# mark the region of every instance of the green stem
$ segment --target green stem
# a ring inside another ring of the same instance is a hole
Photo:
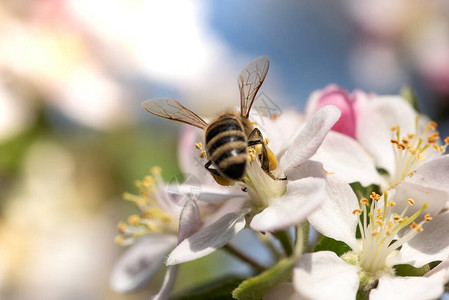
[[[230,244],[228,244],[223,247],[224,250],[250,265],[255,269],[261,272],[265,271],[267,269],[266,268],[253,259],[242,252]]]
[[[279,261],[281,259],[282,255],[272,242],[272,240],[269,236],[259,233],[258,235],[259,239],[269,250],[273,256],[275,260],[275,261]]]
[[[287,256],[291,256],[293,254],[293,250],[291,242],[289,237],[286,231],[278,231],[273,234],[280,242]]]

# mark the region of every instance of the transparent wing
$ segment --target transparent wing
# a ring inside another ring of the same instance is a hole
[[[164,118],[186,123],[199,128],[204,129],[207,125],[207,123],[197,115],[179,103],[175,100],[171,98],[155,98],[144,101],[141,105],[144,109],[153,114]]]
[[[269,60],[267,56],[262,56],[252,61],[240,74],[238,79],[241,99],[241,116],[248,117],[251,108],[256,95],[265,78],[269,68]]]

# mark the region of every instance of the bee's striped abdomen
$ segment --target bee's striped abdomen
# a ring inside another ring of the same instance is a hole
[[[214,122],[210,124],[205,133],[206,149],[208,155],[216,169],[222,174],[227,177],[234,180],[238,180],[242,178],[245,172],[248,158],[247,153],[247,140],[241,124],[235,116],[231,114],[225,114],[221,116]]]

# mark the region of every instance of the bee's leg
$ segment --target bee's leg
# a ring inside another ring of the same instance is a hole
[[[263,136],[259,129],[255,128],[254,128],[252,132],[250,134],[248,138],[248,146],[254,146],[258,144],[262,145],[261,162],[261,166],[264,171],[268,173],[269,171],[269,164],[267,152],[265,144],[263,140]]]
[[[261,162],[261,166],[262,168],[272,179],[277,180],[287,180],[287,178],[286,177],[280,178],[277,177],[272,174],[269,168],[269,162],[267,150],[267,147],[264,141],[263,136],[259,129],[255,128],[254,128],[252,132],[250,134],[248,138],[248,146],[254,146],[258,144],[262,145],[262,153],[260,154]]]

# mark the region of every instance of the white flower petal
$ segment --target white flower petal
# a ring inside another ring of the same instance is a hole
[[[287,192],[283,197],[272,200],[268,207],[264,209],[261,213],[255,215],[250,224],[251,228],[257,231],[270,232],[286,228],[300,223],[325,200],[325,180],[320,178],[312,178],[310,177],[287,183]]]
[[[214,185],[205,185],[199,184],[195,185],[183,184],[167,184],[167,193],[173,197],[178,196],[182,196],[176,201],[180,202],[185,201],[187,197],[197,200],[209,203],[216,204],[222,203],[232,198],[238,197],[242,198],[246,197],[246,194],[236,188],[219,186],[216,182]]]
[[[178,238],[178,242],[180,242],[191,235],[198,230],[202,223],[201,218],[200,212],[194,200],[189,199],[186,203],[180,215],[179,221]]]
[[[400,125],[402,134],[415,133],[415,119],[417,115],[413,109],[403,98],[395,96],[381,96],[365,103],[358,116],[357,121],[357,139],[375,158],[377,166],[381,167],[387,170],[390,174],[394,174],[395,159],[392,145],[390,141],[392,137],[391,127],[395,125]]]
[[[317,150],[332,127],[338,120],[341,114],[339,110],[334,106],[329,105],[322,108],[316,112],[313,116],[297,134],[280,159],[280,167],[285,173],[288,169],[299,165],[311,157]]]
[[[151,300],[167,300],[170,295],[172,291],[175,284],[178,271],[179,265],[175,265],[173,266],[169,266],[166,271],[164,279],[162,286],[157,295],[153,296]]]
[[[281,154],[285,150],[285,146],[292,140],[297,133],[299,128],[303,126],[305,122],[303,115],[296,111],[290,110],[286,110],[288,111],[283,111],[281,115],[274,120],[267,118],[260,118],[260,120],[255,120],[258,124],[257,126],[261,131],[264,137],[269,139],[270,141],[268,145],[273,152],[277,155]]]
[[[263,300],[299,300],[301,299],[299,295],[300,294],[297,294],[293,284],[288,282],[283,282],[276,285],[269,290],[264,296]]]
[[[395,204],[393,207],[393,212],[400,214],[406,206],[408,206],[407,215],[410,216],[421,208],[424,203],[428,203],[428,208],[424,212],[433,216],[440,212],[445,207],[448,200],[449,200],[449,196],[446,192],[439,190],[412,183],[408,181],[403,181],[394,188],[390,193],[387,201],[394,200]],[[412,198],[415,202],[411,208],[407,203],[407,199]],[[423,219],[424,213],[417,220],[419,221]]]
[[[449,236],[448,232],[449,224],[449,212],[444,213],[436,216],[428,223],[423,224],[423,231],[419,233],[409,242],[404,244],[398,254],[390,260],[392,264],[409,264],[415,267],[420,267],[432,261],[445,260],[449,254]]]
[[[379,279],[379,282],[377,288],[372,290],[370,294],[370,300],[404,300],[415,299],[426,300],[437,299],[444,291],[443,285],[438,278],[424,277],[400,277],[384,276]]]
[[[359,267],[346,263],[333,252],[327,251],[321,251],[319,252],[302,254],[293,271],[293,282],[298,293],[308,299],[321,300],[326,300],[330,299],[337,300],[355,299],[356,294],[359,286],[359,278],[358,273],[360,269]]]
[[[377,171],[373,157],[354,139],[346,135],[337,132],[331,131],[325,139],[315,154],[311,159],[322,162],[325,170],[335,174],[340,178],[348,182],[360,182],[363,186],[367,186],[371,184],[381,184],[383,180],[382,179]]]
[[[327,181],[327,185],[326,189],[327,193],[327,199],[315,212],[308,217],[310,224],[319,232],[328,237],[344,242],[354,250],[358,247],[358,244],[355,236],[358,219],[358,215],[354,215],[353,211],[359,208],[359,206],[357,198],[350,186],[333,175],[329,175]]]
[[[410,174],[405,180],[409,182],[415,183],[427,187],[444,190],[444,191],[449,192],[449,155],[445,155],[441,157],[427,162],[419,166],[414,173]]]
[[[327,175],[323,168],[323,166],[321,162],[319,162],[311,160],[307,160],[298,166],[291,168],[286,172],[284,173],[288,180],[291,181],[295,181],[301,179],[310,177],[326,179]]]
[[[125,252],[114,267],[110,280],[110,285],[113,290],[120,293],[132,292],[137,290],[145,285],[159,269],[162,265],[168,252],[176,245],[177,241],[176,237],[171,235],[150,235],[141,238],[138,242]]]
[[[245,218],[246,211],[238,211],[240,212],[229,213],[225,215],[217,221],[195,233],[181,242],[170,254],[167,260],[166,265],[172,265],[182,263],[200,258],[209,254],[228,243],[234,236],[244,228],[246,223]]]

